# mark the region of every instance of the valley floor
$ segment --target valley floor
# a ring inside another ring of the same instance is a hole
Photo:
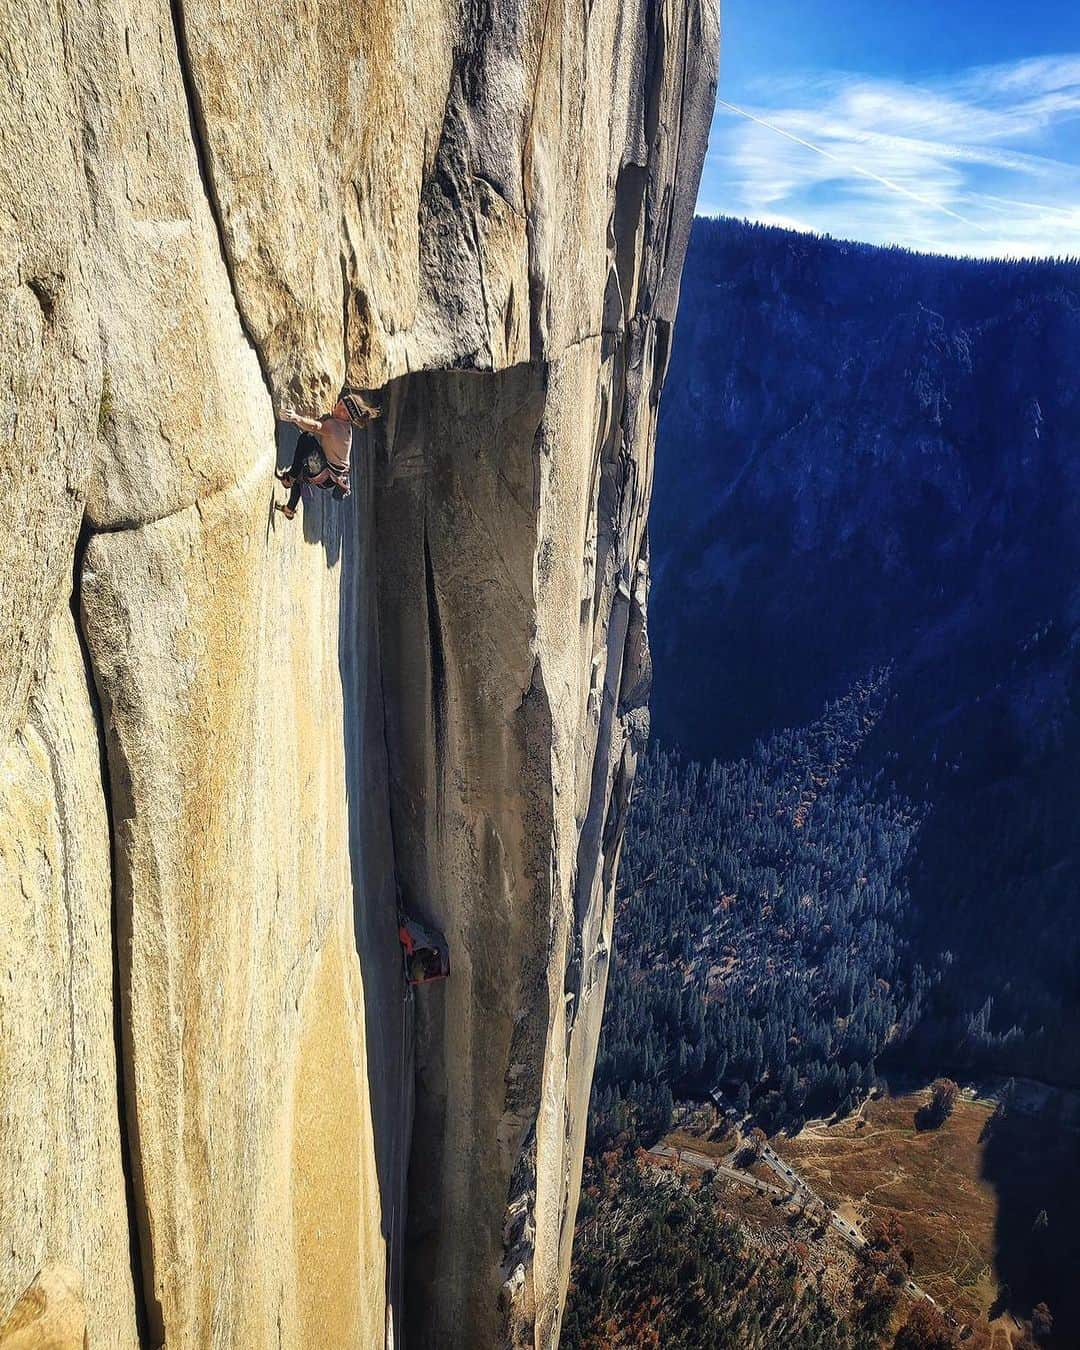
[[[719,1208],[766,1248],[794,1252],[804,1275],[841,1313],[849,1311],[853,1258],[875,1224],[898,1222],[914,1255],[913,1277],[896,1317],[902,1321],[913,1300],[925,1295],[945,1313],[969,1350],[1008,1350],[1021,1344],[1033,1305],[1047,1303],[1055,1321],[1054,1347],[1080,1346],[1080,1296],[1074,1276],[1080,1265],[1080,1140],[1074,1095],[1020,1083],[1004,1113],[995,1113],[1000,1086],[984,1084],[963,1092],[950,1117],[937,1129],[918,1129],[914,1117],[927,1098],[922,1090],[876,1096],[840,1122],[812,1121],[794,1138],[778,1136],[754,1164],[739,1158],[739,1140],[730,1133],[717,1140],[692,1127],[671,1132],[651,1153],[657,1164],[689,1172],[713,1170],[727,1183],[717,1189]]]

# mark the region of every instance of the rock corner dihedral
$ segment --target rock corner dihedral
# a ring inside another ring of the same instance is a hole
[[[555,1346],[567,1276],[587,1105],[604,993],[622,820],[647,716],[647,517],[655,420],[715,87],[718,28],[712,0],[598,0],[590,6],[327,1],[302,24],[292,4],[229,0],[13,2],[0,38],[1,226],[0,457],[11,527],[0,547],[0,1317],[41,1279],[95,1346],[365,1347],[398,1344]],[[340,391],[367,390],[382,416],[351,431],[349,495],[313,494],[291,525],[272,507],[292,446],[275,440],[275,409],[328,409]],[[409,983],[398,911],[448,949],[451,978]]]

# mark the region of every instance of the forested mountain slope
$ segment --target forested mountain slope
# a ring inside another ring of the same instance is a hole
[[[831,706],[808,728],[777,733],[740,762],[703,767],[653,747],[642,762],[624,849],[616,923],[617,947],[594,1086],[590,1140],[601,1149],[625,1133],[648,1142],[668,1125],[673,1097],[703,1100],[716,1087],[771,1129],[800,1126],[805,1117],[848,1109],[872,1087],[878,1057],[919,1018],[927,974],[909,956],[903,936],[910,901],[903,874],[921,823],[911,803],[859,772],[858,754],[886,705],[888,676],[880,671]]]
[[[979,263],[919,256],[725,221],[695,223],[660,432],[652,519],[654,726],[662,743],[701,761],[736,758],[778,727],[805,724],[872,670],[890,666],[892,696],[859,754],[865,773],[883,770],[923,820],[905,870],[911,898],[907,921],[920,955],[946,969],[911,1047],[922,1059],[1078,1080],[1080,950],[1072,917],[1080,876],[1080,837],[1074,805],[1080,734],[1080,391],[1080,267],[1075,263]]]

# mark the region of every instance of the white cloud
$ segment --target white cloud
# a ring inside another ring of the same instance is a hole
[[[805,227],[838,235],[929,250],[990,256],[1080,252],[1080,53],[962,71],[951,79],[914,84],[850,75],[789,76],[758,85],[737,112],[719,106],[703,186],[703,197],[715,211],[763,220],[804,221]]]

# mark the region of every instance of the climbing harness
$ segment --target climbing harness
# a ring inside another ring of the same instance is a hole
[[[305,433],[300,439],[299,446],[302,456],[299,465],[299,476],[305,484],[315,487],[327,487],[332,486],[347,496],[351,491],[349,470],[339,468],[331,464],[317,438],[309,433]]]

